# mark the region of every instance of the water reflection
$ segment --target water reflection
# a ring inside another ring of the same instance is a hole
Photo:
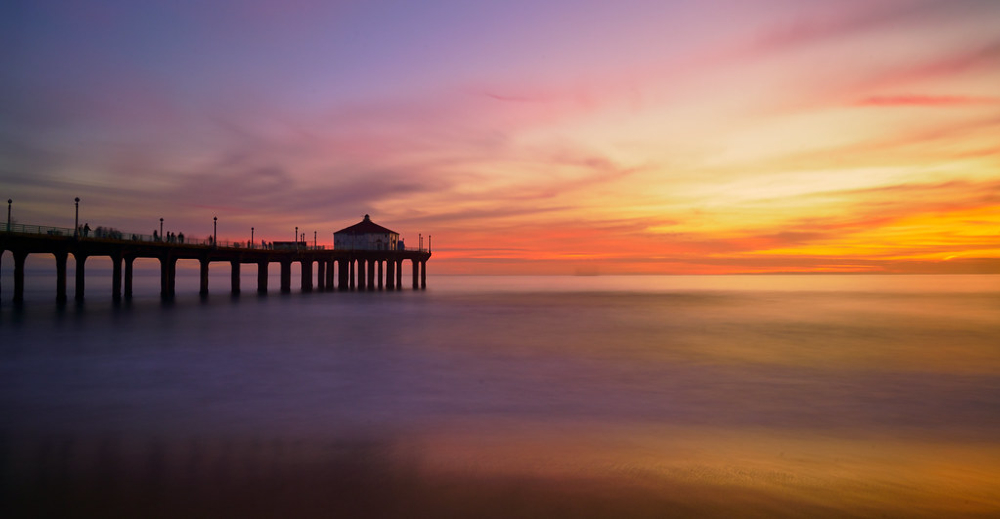
[[[6,517],[133,517],[137,516],[262,517],[441,517],[683,517],[783,516],[982,517],[998,509],[995,487],[982,476],[993,473],[999,459],[997,447],[879,438],[822,438],[760,430],[733,432],[668,428],[630,432],[596,424],[580,435],[570,430],[526,430],[510,423],[498,423],[494,433],[475,437],[462,433],[461,425],[401,438],[373,435],[320,439],[248,436],[171,438],[130,437],[119,434],[92,436],[5,437],[0,446],[0,487]]]
[[[999,468],[1000,406],[1000,308],[992,276],[977,291],[931,286],[922,292],[897,280],[856,280],[841,292],[825,280],[803,290],[799,278],[768,288],[721,289],[717,278],[698,288],[602,289],[592,277],[567,290],[566,280],[542,281],[528,289],[483,291],[480,281],[421,292],[302,294],[265,298],[198,297],[195,290],[162,307],[153,290],[121,307],[99,301],[61,310],[31,303],[19,311],[0,307],[0,502],[26,516],[482,516],[578,517],[763,516],[986,516],[1000,511],[995,489]]]

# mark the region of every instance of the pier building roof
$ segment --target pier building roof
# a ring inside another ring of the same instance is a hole
[[[372,222],[368,214],[366,214],[361,222],[335,232],[335,234],[394,234],[399,235],[396,232]]]

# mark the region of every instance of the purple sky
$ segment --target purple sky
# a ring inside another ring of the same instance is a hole
[[[264,239],[288,239],[294,226],[325,236],[370,212],[374,220],[414,239],[417,233],[434,234],[444,263],[457,273],[481,264],[502,265],[497,271],[574,271],[580,261],[598,262],[602,271],[657,272],[866,269],[888,262],[1000,257],[991,229],[1000,219],[997,139],[1000,129],[1000,1],[799,1],[448,2],[193,1],[15,2],[0,5],[0,197],[15,199],[16,221],[66,227],[72,220],[72,197],[81,196],[81,217],[96,225],[149,233],[163,216],[170,230],[205,236],[218,215],[221,236],[245,240],[252,225]],[[618,254],[593,251],[594,239],[613,245]],[[898,207],[901,193],[924,193],[909,205]],[[957,240],[956,225],[974,230]]]

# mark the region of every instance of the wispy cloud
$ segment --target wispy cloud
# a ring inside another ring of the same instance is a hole
[[[505,102],[526,103],[540,103],[549,102],[550,98],[539,96],[515,95],[501,95],[489,92],[483,94],[489,98],[499,101]]]
[[[904,94],[902,95],[890,95],[872,96],[859,100],[855,104],[859,106],[881,106],[885,107],[902,106],[916,106],[939,107],[972,105],[995,104],[1000,103],[1000,98],[993,97],[963,96],[920,95],[912,94]]]

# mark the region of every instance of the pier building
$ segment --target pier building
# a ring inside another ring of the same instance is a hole
[[[345,250],[396,250],[399,242],[399,234],[371,221],[370,217],[367,213],[361,222],[340,230],[334,233],[334,249]]]

